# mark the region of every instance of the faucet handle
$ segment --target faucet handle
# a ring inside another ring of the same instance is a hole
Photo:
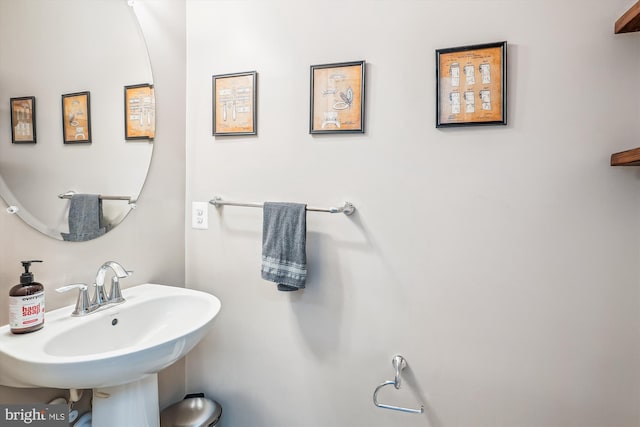
[[[62,293],[70,291],[74,289],[80,289],[80,292],[85,291],[89,288],[86,284],[82,283],[75,283],[77,284],[72,284],[60,287],[55,289],[57,292]]]
[[[124,297],[122,296],[119,281],[120,278],[116,275],[111,278],[111,286],[110,291],[108,297],[108,303],[120,303],[125,301]],[[126,276],[123,278],[130,277],[134,272],[130,270],[126,270]]]
[[[83,283],[78,283],[60,287],[55,289],[57,292],[62,293],[70,291],[74,289],[79,289],[78,297],[74,311],[72,312],[72,316],[80,316],[88,313],[92,311],[91,306],[89,302],[88,291],[88,286]]]

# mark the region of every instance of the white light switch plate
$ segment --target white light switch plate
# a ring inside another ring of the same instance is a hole
[[[192,202],[192,228],[197,229],[208,229],[208,202]]]

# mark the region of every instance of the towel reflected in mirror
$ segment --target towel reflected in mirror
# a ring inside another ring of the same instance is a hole
[[[60,233],[64,241],[85,241],[94,239],[105,234],[107,227],[105,227],[102,206],[102,201],[99,195],[93,194],[73,194],[70,201],[69,208],[68,222],[69,226],[69,233]]]

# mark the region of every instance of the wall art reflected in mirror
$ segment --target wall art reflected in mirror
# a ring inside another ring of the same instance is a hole
[[[11,127],[12,143],[36,143],[36,133],[35,122],[36,106],[35,97],[31,96],[26,97],[10,98]]]
[[[148,88],[153,88],[153,77],[143,35],[135,14],[135,2],[132,7],[124,0],[8,0],[0,2],[0,57],[7,59],[0,62],[0,101],[0,195],[7,205],[16,207],[18,216],[35,229],[58,240],[63,240],[62,235],[74,234],[72,228],[76,227],[71,194],[88,195],[87,200],[99,199],[100,229],[109,232],[125,218],[140,195],[151,161],[155,131],[155,114],[152,132],[148,121],[152,118],[144,111],[144,123],[135,125],[144,133],[139,141],[129,142],[122,130],[125,125],[125,107],[123,101],[123,87],[145,82]],[[142,100],[155,108],[152,89]],[[74,233],[87,237],[73,240],[87,240],[105,233]],[[25,31],[24,22],[37,31]],[[35,99],[39,109],[35,116]]]
[[[90,92],[82,92],[62,95],[62,104],[63,140],[65,144],[74,143],[91,143],[91,121],[90,98]]]
[[[138,84],[124,87],[124,100],[125,140],[152,140],[155,136],[155,93],[152,84]]]

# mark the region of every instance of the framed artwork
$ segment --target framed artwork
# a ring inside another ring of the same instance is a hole
[[[10,98],[11,124],[12,143],[36,143],[36,110],[35,97],[31,96],[26,97]]]
[[[365,79],[365,72],[366,66],[365,61],[348,62],[319,65],[312,65],[310,72],[310,117],[309,132],[313,134],[334,133],[364,133]]]
[[[257,75],[256,71],[239,73],[213,75],[213,135],[217,136],[240,135],[257,135],[257,105],[256,101]]]
[[[91,128],[90,105],[90,91],[62,95],[62,111],[63,133],[63,140],[65,144],[80,143],[91,143]]]
[[[155,136],[155,97],[153,84],[139,84],[124,87],[125,135],[125,140],[152,140]]]
[[[507,81],[506,68],[507,56],[507,41],[493,43],[442,49],[436,50],[436,127],[491,125],[507,125],[506,104],[507,95],[506,91]]]

